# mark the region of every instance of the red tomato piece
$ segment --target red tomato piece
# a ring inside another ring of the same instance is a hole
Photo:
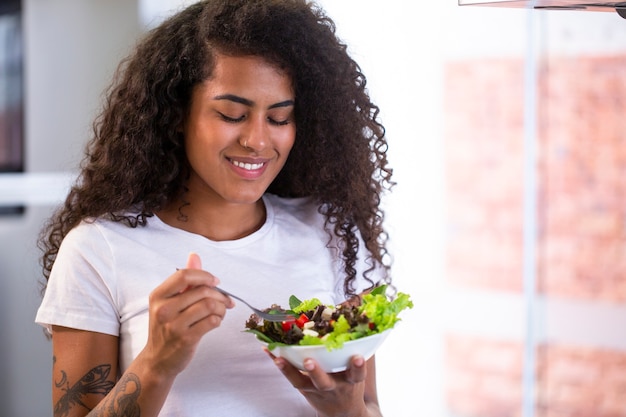
[[[302,313],[295,322],[295,323],[299,328],[303,328],[304,324],[309,321],[310,321],[306,314]]]
[[[294,321],[284,321],[280,324],[282,325],[282,329],[284,332],[288,332],[296,322]]]

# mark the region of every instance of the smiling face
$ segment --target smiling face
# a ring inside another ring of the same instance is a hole
[[[291,78],[277,67],[258,57],[217,55],[215,67],[211,77],[193,89],[189,113],[184,126],[186,154],[191,168],[187,197],[192,204],[201,201],[213,204],[252,204],[258,201],[285,164],[295,139],[294,103],[295,99]]]

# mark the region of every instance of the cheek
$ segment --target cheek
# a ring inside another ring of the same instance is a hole
[[[292,149],[295,142],[295,138],[296,132],[295,126],[291,129],[289,129],[289,131],[284,133],[280,138],[280,147],[283,154],[288,154],[291,150]]]
[[[210,124],[206,124],[197,127],[196,129],[190,129],[185,132],[185,139],[184,141],[187,154],[199,153],[204,155],[206,157],[209,153],[216,152],[227,144],[232,133],[225,129],[217,129]]]

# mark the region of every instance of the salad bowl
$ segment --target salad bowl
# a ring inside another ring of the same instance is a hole
[[[370,359],[387,337],[391,330],[386,331],[374,334],[357,339],[345,342],[341,348],[329,350],[323,345],[276,345],[271,352],[275,356],[284,358],[295,367],[301,370],[304,370],[303,362],[308,358],[314,359],[325,372],[330,373],[340,372],[346,370],[352,357],[356,355],[361,355],[366,360]],[[263,344],[267,346],[268,343],[258,339]]]
[[[315,298],[302,301],[293,295],[289,300],[290,310],[284,310],[279,306],[275,305],[270,308],[276,311],[291,314],[291,319],[281,322],[264,320],[254,313],[246,323],[246,331],[255,334],[257,339],[267,347],[275,356],[282,357],[300,370],[304,370],[303,362],[308,358],[314,359],[326,373],[343,372],[349,365],[351,357],[361,355],[368,361],[387,337],[389,332],[400,319],[397,315],[403,310],[414,306],[408,294],[398,292],[393,299],[386,296],[387,285],[382,285],[359,297],[359,303],[343,303],[336,306],[324,305],[319,299]]]

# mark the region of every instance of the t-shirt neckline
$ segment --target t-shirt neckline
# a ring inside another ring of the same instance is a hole
[[[273,225],[275,216],[275,211],[270,198],[263,194],[262,198],[265,208],[266,214],[264,223],[260,228],[249,235],[238,239],[233,240],[215,241],[198,234],[181,229],[170,225],[166,223],[155,214],[148,221],[148,225],[179,236],[196,240],[200,240],[203,244],[207,244],[218,247],[227,248],[235,248],[248,245],[257,241],[267,234]]]

